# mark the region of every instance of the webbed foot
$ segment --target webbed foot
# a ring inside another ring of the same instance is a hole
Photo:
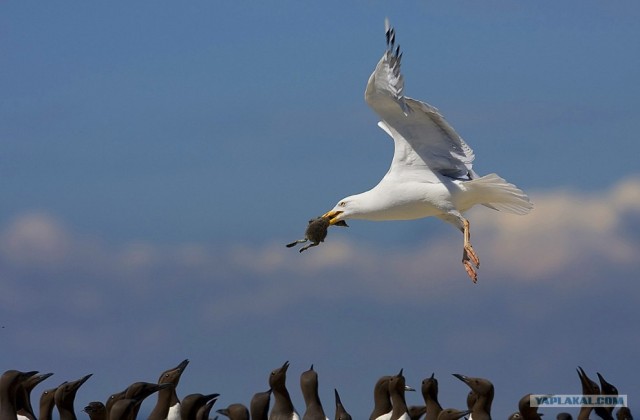
[[[300,243],[304,243],[307,242],[307,239],[300,239],[286,245],[288,248],[292,247]]]
[[[306,250],[312,247],[319,245],[319,242],[314,242],[316,243],[312,243],[301,248],[299,251],[301,253]]]

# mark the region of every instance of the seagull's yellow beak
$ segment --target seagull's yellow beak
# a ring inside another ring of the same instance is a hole
[[[330,225],[334,225],[340,221],[340,217],[339,216],[344,212],[342,211],[331,210],[323,215],[322,218],[325,218],[329,220]]]

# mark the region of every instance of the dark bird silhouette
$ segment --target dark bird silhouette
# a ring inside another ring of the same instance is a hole
[[[447,408],[442,410],[438,417],[438,420],[457,420],[469,414],[470,414],[471,411],[467,410],[468,411],[462,411],[455,409],[451,408]]]
[[[102,402],[96,401],[88,403],[88,405],[84,407],[83,411],[88,414],[91,420],[108,420],[107,415],[106,406]]]
[[[531,393],[525,395],[519,400],[518,407],[523,420],[542,420],[541,416],[538,412],[538,407],[531,407]]]
[[[617,411],[616,416],[617,420],[633,420],[633,417],[629,408],[627,407],[622,407]]]
[[[184,420],[196,420],[197,414],[199,409],[204,406],[209,402],[216,399],[221,394],[215,393],[205,395],[203,394],[196,393],[194,394],[190,394],[184,397],[181,403],[180,411],[181,419]]]
[[[16,398],[16,409],[18,418],[21,419],[36,420],[31,401],[31,392],[41,382],[53,375],[53,373],[48,373],[44,374],[37,374],[32,376],[25,380],[18,386],[18,390]]]
[[[53,411],[55,404],[55,393],[58,387],[56,387],[44,391],[41,395],[39,402],[39,420],[51,420]]]
[[[38,373],[37,371],[22,372],[17,370],[6,370],[0,377],[0,420],[17,420],[17,406],[16,408],[18,392],[21,392],[21,385],[27,380]]]
[[[138,401],[134,399],[122,398],[114,402],[111,408],[108,420],[128,420],[135,417],[135,413],[134,409]]]
[[[409,420],[408,408],[406,404],[405,395],[405,391],[412,388],[407,388],[402,368],[399,373],[389,379],[389,391],[392,408],[391,420]]]
[[[346,410],[342,403],[339,395],[337,389],[334,389],[335,399],[335,420],[352,420],[351,416]]]
[[[133,403],[129,402],[127,403],[126,412],[129,420],[133,420],[136,418],[142,403],[146,398],[162,389],[170,388],[174,387],[171,383],[159,384],[144,382],[136,382],[127,387],[123,400],[133,400]]]
[[[55,405],[58,410],[60,416],[60,420],[75,420],[77,419],[74,408],[74,401],[78,390],[93,374],[89,374],[79,379],[71,382],[65,382],[58,386],[54,396]]]
[[[110,419],[110,413],[113,406],[116,402],[120,400],[125,398],[125,396],[127,389],[123,389],[125,390],[110,395],[107,399],[105,406],[106,414],[105,412],[106,419]]]
[[[425,420],[437,420],[438,416],[443,409],[440,404],[438,400],[438,382],[433,373],[430,377],[423,380],[421,387],[421,392],[426,405],[426,415]]]
[[[390,400],[389,387],[389,381],[392,376],[384,376],[379,378],[374,387],[373,396],[374,394],[374,407],[369,419],[371,420],[375,420],[384,415],[392,411],[392,405]]]
[[[302,373],[300,379],[300,385],[304,400],[306,409],[301,420],[326,420],[328,419],[324,412],[318,393],[318,376],[311,365],[310,369]]]
[[[217,400],[213,399],[209,401],[204,405],[199,408],[196,414],[196,420],[209,420],[209,415],[211,410],[213,406]],[[215,415],[215,419],[219,418]]]
[[[426,406],[422,405],[420,406],[409,406],[408,409],[408,415],[410,420],[419,420],[426,412]]]
[[[295,410],[288,391],[286,387],[286,373],[290,363],[287,360],[281,367],[272,371],[269,377],[269,384],[274,396],[274,404],[269,416],[269,420],[300,420],[299,416]]]
[[[158,380],[158,384],[171,384],[174,386],[161,389],[158,392],[157,402],[147,420],[180,420],[180,401],[177,394],[177,389],[181,376],[189,363],[189,359],[185,359],[177,366],[162,372]]]
[[[227,417],[231,420],[249,420],[249,412],[247,408],[242,404],[237,403],[229,405],[227,408],[220,409],[215,412],[223,415]]]
[[[250,414],[252,420],[268,420],[268,418],[270,403],[271,389],[263,392],[255,393],[250,402]]]
[[[598,384],[589,378],[581,367],[578,367],[577,370],[581,384],[582,388],[582,395],[600,395],[600,390]],[[582,405],[580,409],[578,415],[577,420],[589,420],[590,415],[593,409],[592,407]]]
[[[474,392],[475,400],[471,409],[471,415],[474,420],[491,420],[491,408],[494,396],[494,387],[492,383],[486,379],[475,377],[469,377],[459,374],[454,374],[452,375],[464,382]]]
[[[619,394],[618,389],[613,385],[607,382],[601,374],[597,371],[597,375],[600,383],[600,387],[601,395],[606,396],[618,396]],[[594,411],[600,417],[605,420],[613,420],[613,411],[616,406],[612,405],[608,407],[596,407]]]

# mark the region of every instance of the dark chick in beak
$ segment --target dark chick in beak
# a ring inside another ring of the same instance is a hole
[[[329,218],[323,216],[310,220],[306,229],[304,238],[295,241],[286,245],[288,247],[292,247],[300,243],[304,243],[308,241],[312,243],[301,248],[299,252],[303,252],[307,249],[318,245],[325,240],[329,226],[332,224]],[[349,226],[343,221],[339,221],[333,225],[347,227]]]

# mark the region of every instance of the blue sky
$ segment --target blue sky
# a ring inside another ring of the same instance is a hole
[[[267,372],[290,359],[290,386],[298,411],[303,411],[297,376],[314,362],[319,374],[324,406],[333,417],[332,390],[336,386],[354,417],[368,416],[375,379],[403,368],[414,386],[435,371],[440,380],[443,405],[463,407],[466,390],[450,373],[487,377],[496,383],[495,415],[508,415],[526,392],[579,392],[576,366],[601,373],[634,401],[640,390],[630,372],[637,369],[639,306],[636,257],[640,250],[639,88],[640,60],[640,6],[634,2],[406,2],[399,7],[383,1],[245,4],[197,1],[187,5],[161,1],[130,4],[51,4],[3,3],[0,24],[0,309],[4,347],[1,367],[56,372],[47,385],[95,373],[78,395],[79,404],[101,399],[136,380],[154,381],[161,370],[191,358],[179,392],[221,392],[220,405],[244,401],[267,386]],[[350,229],[331,229],[326,244],[301,255],[282,246],[302,235],[307,220],[330,209],[341,197],[373,187],[388,168],[393,147],[362,98],[366,81],[384,50],[383,20],[389,16],[402,49],[406,94],[435,105],[475,151],[478,173],[497,172],[528,192],[537,208],[523,219],[479,209],[470,213],[474,244],[482,261],[479,285],[472,286],[459,263],[461,240],[457,231],[437,220],[380,223],[353,222]]]

